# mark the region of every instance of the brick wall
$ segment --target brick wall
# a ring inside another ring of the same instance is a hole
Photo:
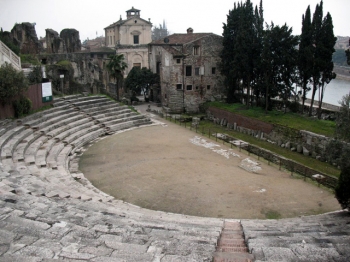
[[[36,110],[44,106],[49,105],[53,103],[53,102],[54,101],[42,103],[42,85],[40,84],[37,84],[29,86],[28,90],[23,94],[32,101],[32,110]],[[12,102],[10,102],[6,104],[0,104],[0,119],[9,118],[13,118],[15,114],[14,115],[14,110],[12,104]]]

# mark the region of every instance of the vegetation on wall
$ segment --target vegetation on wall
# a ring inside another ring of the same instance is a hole
[[[28,89],[28,82],[22,71],[18,71],[12,67],[13,66],[6,63],[0,67],[0,102],[3,103],[10,103],[14,97],[21,94]]]
[[[33,68],[32,66],[32,71],[28,74],[27,79],[28,77],[29,84],[34,84],[41,83],[42,81],[42,71],[41,66],[34,66]]]
[[[68,60],[61,60],[56,63],[57,64],[52,64],[47,66],[47,71],[53,87],[56,91],[60,90],[60,92],[62,92],[61,87],[61,81],[64,81],[64,82],[69,81],[70,85],[73,81],[74,70],[70,61]],[[64,75],[64,79],[62,80],[60,78],[61,73],[62,74]],[[68,93],[69,93],[69,90],[64,90]]]
[[[17,100],[13,101],[13,105],[15,113],[15,117],[18,118],[19,118],[25,115],[29,114],[32,107],[32,102],[27,98],[23,96],[22,96]]]
[[[0,41],[1,41],[8,47],[17,55],[21,54],[20,53],[20,49],[18,45],[14,44],[9,33],[10,32],[3,32],[3,30],[1,27],[0,34]]]
[[[29,64],[34,65],[39,65],[41,64],[36,56],[32,54],[20,54],[21,62],[23,64],[27,64],[25,63]]]

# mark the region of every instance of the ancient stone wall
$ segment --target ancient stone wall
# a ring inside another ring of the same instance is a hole
[[[66,50],[65,44],[63,40],[60,37],[58,33],[54,30],[50,29],[46,29],[46,35],[45,39],[47,47],[47,48],[46,52],[50,54],[55,53],[64,53]]]
[[[309,155],[315,158],[322,160],[326,154],[325,149],[331,138],[303,130],[299,130],[279,125],[271,124],[230,112],[221,109],[210,107],[207,112],[208,118],[212,120],[216,123],[246,134],[254,136],[257,138],[262,139],[292,151],[296,151],[305,155]]]
[[[16,24],[15,25],[11,31],[11,35],[13,39],[13,42],[19,46],[20,48],[20,53],[23,54],[39,54],[43,49],[42,45],[38,39],[35,28],[35,24],[28,23],[24,22],[26,23]]]
[[[64,76],[64,82],[65,88],[69,89],[71,84],[74,83],[81,85],[89,90],[86,91],[91,92],[97,88],[103,87],[107,87],[109,82],[108,74],[105,68],[106,59],[110,53],[92,53],[88,52],[86,53],[68,53],[39,55],[39,59],[45,61],[47,68],[47,73],[49,78],[52,79],[53,87],[57,87],[58,90],[60,86],[60,81],[59,77],[62,73]]]
[[[74,29],[63,29],[60,34],[61,39],[64,41],[66,49],[66,52],[69,53],[77,52],[81,51],[81,43],[79,33],[80,32]]]

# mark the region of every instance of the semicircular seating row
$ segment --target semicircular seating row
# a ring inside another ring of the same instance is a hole
[[[120,130],[152,123],[149,118],[132,111],[126,106],[120,105],[102,96],[68,96],[54,103],[54,108],[23,118],[19,121],[13,121],[0,128],[0,146],[1,152],[0,175],[0,261],[48,261],[54,260],[117,261],[211,261],[223,223],[222,219],[199,218],[144,209],[118,200],[98,190],[78,172],[72,160],[81,147],[99,137]]]
[[[250,256],[239,253],[233,259],[231,254],[215,252],[217,247],[234,252],[241,244],[241,240],[231,239],[230,229],[223,230],[225,219],[195,217],[148,210],[117,200],[93,187],[78,171],[74,157],[79,152],[81,147],[99,137],[119,130],[137,126],[151,124],[150,120],[104,97],[96,96],[87,97],[79,96],[70,96],[55,102],[54,108],[28,116],[18,121],[6,122],[0,129],[0,261],[97,261],[101,262],[128,261],[250,261]],[[245,242],[257,261],[350,261],[350,214],[345,211],[322,215],[278,220],[241,220]]]

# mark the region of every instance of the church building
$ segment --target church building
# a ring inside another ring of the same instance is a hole
[[[104,28],[105,32],[105,46],[116,49],[116,54],[123,54],[126,62],[128,66],[124,73],[126,78],[127,75],[134,66],[143,67],[148,67],[148,45],[152,40],[152,24],[149,19],[147,20],[142,19],[140,15],[140,10],[136,9],[133,6],[131,9],[126,11],[126,19],[123,20],[120,16],[120,20]]]

